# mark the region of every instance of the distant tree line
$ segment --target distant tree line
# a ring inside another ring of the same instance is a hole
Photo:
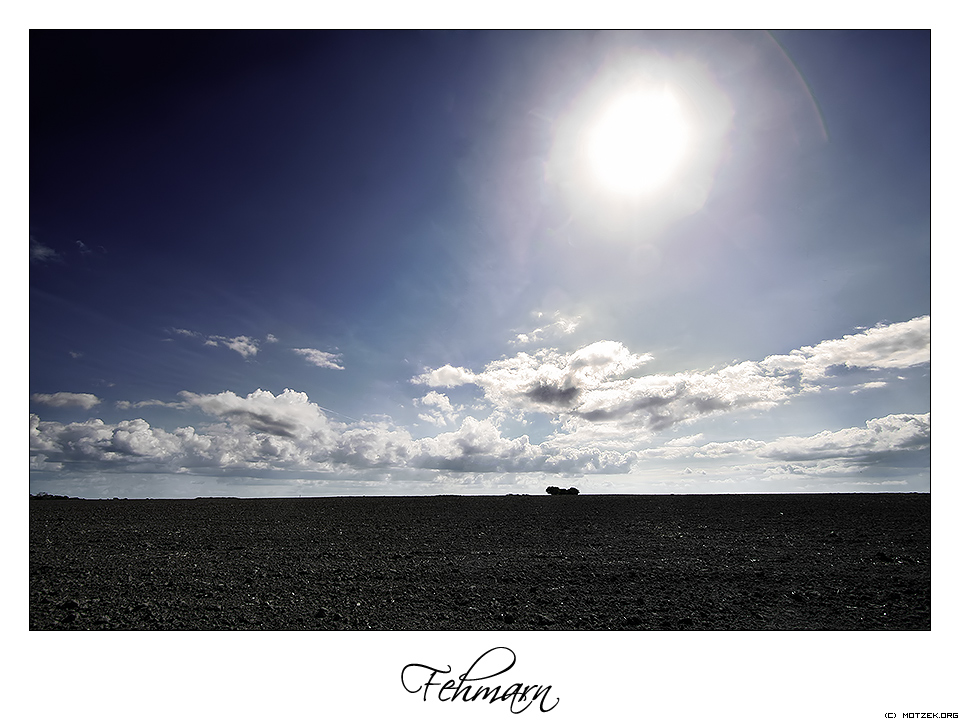
[[[579,495],[579,490],[575,487],[571,487],[567,489],[560,488],[555,486],[550,486],[546,488],[546,492],[551,495]]]

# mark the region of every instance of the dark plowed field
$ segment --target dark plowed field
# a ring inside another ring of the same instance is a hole
[[[83,501],[33,498],[30,507],[30,629],[121,629],[512,630],[931,629],[930,496],[926,494],[821,495],[547,496]]]

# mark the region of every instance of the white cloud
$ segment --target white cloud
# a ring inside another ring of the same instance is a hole
[[[90,409],[98,404],[102,401],[95,395],[88,393],[56,392],[52,394],[34,393],[31,397],[34,401],[40,403],[55,407],[79,407],[85,409]]]
[[[767,442],[749,439],[693,445],[671,441],[658,448],[641,451],[641,457],[674,459],[689,458],[713,460],[736,458],[777,460],[781,462],[804,463],[808,461],[839,461],[846,468],[850,461],[871,461],[882,456],[930,448],[930,413],[922,414],[894,414],[866,421],[864,426],[821,432],[811,436],[786,436]],[[797,469],[808,466],[781,464],[776,467]]]
[[[756,363],[743,363],[711,373],[686,373],[622,378],[628,373],[652,359],[651,354],[633,354],[619,342],[601,341],[567,354],[552,350],[541,350],[531,354],[522,352],[513,357],[492,362],[480,373],[448,366],[422,375],[414,381],[435,386],[448,386],[471,383],[483,389],[487,401],[503,412],[538,412],[561,416],[576,416],[593,422],[618,421],[638,424],[652,430],[661,430],[674,424],[712,413],[747,407],[768,407],[786,398],[787,388],[781,380],[761,372]]]
[[[549,443],[533,444],[526,435],[513,439],[503,437],[498,427],[490,419],[482,420],[467,416],[458,430],[416,441],[410,463],[415,467],[466,472],[537,472],[560,473],[621,473],[629,471],[637,457],[636,453],[623,453],[591,446],[565,447]]]
[[[877,326],[853,335],[847,335],[840,339],[826,340],[814,346],[805,346],[786,355],[769,356],[759,363],[765,370],[777,373],[788,373],[797,372],[806,383],[822,379],[826,375],[827,369],[833,366],[890,369],[908,368],[930,362],[930,316],[921,316],[905,322]]]
[[[276,397],[268,391],[258,390],[243,397],[229,391],[213,395],[201,395],[186,391],[181,392],[180,396],[187,405],[196,407],[208,414],[225,420],[232,426],[281,437],[308,437],[315,438],[332,435],[332,423],[318,406],[310,402],[306,394],[288,389]]]
[[[693,449],[693,456],[700,458],[718,458],[732,456],[742,456],[749,455],[765,447],[766,443],[760,441],[749,439],[742,439],[738,440],[723,442],[711,442]]]
[[[865,382],[855,386],[850,389],[850,393],[855,394],[866,390],[883,388],[889,384],[885,381],[874,381],[870,382]]]
[[[670,447],[674,447],[678,446],[683,447],[688,446],[692,446],[703,440],[704,436],[702,432],[698,434],[675,438],[664,443],[665,446]]]
[[[511,440],[502,437],[499,429],[489,420],[479,420],[467,416],[458,430],[418,441],[416,445],[417,453],[414,462],[416,466],[459,471],[499,471],[531,469],[539,453],[526,436]]]
[[[414,399],[415,404],[426,407],[427,411],[418,415],[421,420],[440,426],[445,426],[454,422],[458,419],[457,411],[452,405],[449,399],[446,395],[435,391],[431,391],[422,398]]]
[[[182,409],[186,407],[186,403],[178,402],[168,402],[157,400],[148,400],[135,402],[122,400],[116,402],[116,407],[122,410],[137,409],[145,407],[155,406]]]
[[[582,404],[584,394],[612,386],[611,380],[649,361],[653,357],[648,354],[638,355],[630,353],[621,343],[613,341],[600,341],[584,347],[573,353],[561,353],[555,350],[540,350],[532,354],[522,352],[511,358],[506,358],[489,363],[482,373],[474,374],[465,369],[446,366],[445,373],[450,376],[458,372],[462,382],[472,382],[483,389],[486,399],[499,409],[506,411],[532,411],[552,413],[572,412]]]
[[[243,397],[229,391],[216,394],[181,393],[182,407],[200,409],[217,421],[203,428],[181,427],[171,432],[151,426],[145,419],[131,419],[110,425],[98,419],[66,424],[43,421],[31,414],[31,450],[35,467],[49,470],[59,464],[74,470],[129,470],[202,473],[225,472],[253,474],[276,471],[317,472],[340,468],[411,468],[459,472],[625,472],[636,459],[636,455],[591,447],[575,449],[532,444],[527,436],[514,439],[504,437],[493,421],[467,417],[456,430],[416,441],[408,433],[385,422],[358,422],[347,424],[332,421],[303,393],[288,389],[278,396],[262,389]]]
[[[489,362],[481,372],[447,365],[416,377],[413,382],[440,388],[473,383],[483,390],[485,399],[500,413],[540,412],[564,420],[575,416],[594,423],[613,422],[621,427],[636,426],[655,432],[711,415],[745,409],[764,410],[784,402],[800,392],[817,391],[829,368],[839,365],[882,370],[915,366],[929,361],[929,316],[924,316],[907,322],[880,326],[837,340],[830,340],[783,355],[771,356],[759,362],[747,361],[710,371],[631,376],[631,372],[653,358],[650,354],[635,354],[616,341],[599,341],[568,354],[549,348]],[[855,385],[853,392],[882,386],[884,379]],[[798,387],[795,378],[803,380]]]
[[[411,457],[415,455],[415,442],[406,430],[398,429],[385,422],[376,422],[362,421],[341,428],[326,459],[338,466],[363,469],[370,468],[400,468],[409,467]]]
[[[786,460],[813,460],[829,458],[858,458],[919,449],[929,447],[930,437],[930,413],[922,414],[894,414],[866,421],[865,427],[848,428],[837,431],[825,431],[809,437],[783,437],[764,446],[759,452],[758,456]]]
[[[680,423],[692,421],[708,415],[740,409],[763,409],[771,407],[789,397],[789,391],[782,381],[762,373],[756,363],[746,362],[709,373],[680,373],[673,375],[653,375],[616,381],[585,392],[576,410],[578,415],[590,421],[615,420],[639,424],[653,431],[660,431]]]
[[[31,415],[31,450],[61,464],[90,463],[93,469],[100,469],[101,464],[110,464],[119,461],[134,461],[145,456],[152,462],[159,462],[170,456],[179,446],[175,436],[160,429],[152,428],[143,420],[123,421],[115,425],[108,425],[98,419],[66,424],[40,421],[37,416]]]
[[[522,345],[540,342],[553,339],[571,334],[576,331],[580,321],[580,317],[566,318],[558,312],[553,314],[554,321],[528,332],[522,332],[517,334],[511,345]],[[543,317],[543,313],[536,313],[538,319]]]
[[[305,394],[287,390],[279,396],[260,390],[243,397],[227,391],[213,396],[181,392],[184,407],[196,407],[220,421],[198,431],[193,426],[181,427],[171,432],[151,426],[143,419],[126,420],[110,425],[98,419],[66,424],[40,421],[36,415],[31,415],[31,452],[75,468],[97,470],[134,468],[165,472],[237,470],[250,473],[277,469],[320,470],[337,444],[339,426],[327,419],[317,405],[309,402]]]
[[[292,351],[301,355],[310,363],[322,368],[342,370],[345,368],[342,365],[338,364],[341,360],[341,355],[310,348],[297,348]]]
[[[332,421],[303,393],[287,390],[277,396],[261,390],[242,397],[230,392],[208,395],[182,393],[185,406],[201,409],[217,421],[199,429],[187,425],[169,432],[138,418],[107,425],[100,418],[74,423],[42,422],[37,415],[30,415],[31,468],[37,472],[134,470],[176,473],[261,475],[278,471],[309,473],[377,468],[439,471],[460,473],[595,474],[627,473],[656,458],[669,461],[696,460],[710,465],[711,475],[719,479],[731,476],[716,467],[716,461],[733,460],[741,467],[733,469],[740,478],[752,470],[754,475],[773,479],[784,476],[837,477],[859,473],[859,469],[898,454],[929,448],[929,415],[892,415],[868,421],[865,426],[825,432],[805,437],[784,437],[767,443],[748,439],[696,446],[676,444],[642,450],[615,447],[600,437],[594,442],[581,435],[577,443],[565,443],[558,434],[537,445],[526,436],[507,438],[492,420],[466,417],[457,429],[432,437],[413,439],[408,432],[383,421],[345,424]],[[704,467],[684,474],[707,474]]]
[[[60,260],[60,256],[51,248],[40,243],[31,236],[29,237],[30,262],[43,262],[56,261]]]
[[[410,381],[416,384],[423,384],[432,387],[442,387],[447,388],[475,382],[475,375],[471,372],[462,368],[457,368],[447,364],[442,367],[432,371],[427,372],[416,377]]]
[[[868,421],[862,426],[764,442],[747,438],[706,444],[703,432],[653,445],[662,430],[718,413],[771,407],[809,390],[822,370],[841,358],[876,369],[902,368],[924,360],[923,323],[911,323],[885,326],[759,362],[748,361],[708,371],[642,375],[636,373],[652,356],[633,353],[617,341],[596,342],[566,354],[552,348],[520,353],[487,364],[480,372],[447,365],[412,378],[414,383],[436,388],[473,384],[483,392],[483,402],[467,411],[436,389],[415,400],[421,419],[447,431],[417,439],[388,420],[338,422],[301,392],[288,389],[277,396],[261,389],[242,397],[230,391],[216,394],[181,393],[178,402],[151,400],[116,404],[126,410],[150,406],[203,411],[212,422],[165,431],[137,418],[110,425],[99,419],[64,424],[31,418],[31,465],[37,472],[146,470],[172,473],[261,475],[283,471],[300,474],[375,471],[543,475],[629,473],[661,463],[665,474],[692,479],[706,469],[718,482],[733,476],[751,484],[799,474],[815,479],[859,475],[861,468],[894,465],[908,452],[929,449],[930,415],[894,414]],[[539,414],[550,421],[554,430],[540,441],[505,435],[501,424],[511,417],[530,420],[531,433],[550,429],[526,414]],[[91,395],[60,393],[34,397],[34,401],[91,408],[100,400]],[[335,355],[300,347],[300,355],[334,364]],[[874,386],[857,373],[855,389]],[[739,466],[720,473],[725,462]]]
[[[208,344],[219,344],[237,352],[243,357],[246,358],[256,355],[258,351],[258,341],[247,336],[237,336],[232,338],[228,338],[223,336],[212,336],[207,340]]]
[[[232,337],[217,335],[205,336],[198,332],[186,329],[178,328],[172,328],[171,331],[181,336],[203,339],[204,345],[214,347],[225,347],[236,352],[246,359],[256,355],[259,349],[259,341],[254,338],[244,335]]]

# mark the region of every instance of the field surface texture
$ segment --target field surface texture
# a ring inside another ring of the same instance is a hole
[[[30,499],[30,629],[498,630],[804,630],[927,630],[931,628],[930,498],[928,494],[827,494],[823,495],[629,495],[147,500]]]

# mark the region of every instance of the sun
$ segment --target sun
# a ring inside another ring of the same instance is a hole
[[[690,142],[690,126],[676,97],[667,87],[635,89],[622,95],[610,103],[589,132],[586,149],[589,163],[596,179],[607,189],[619,194],[637,196],[649,193],[661,187],[673,177],[686,155]]]

